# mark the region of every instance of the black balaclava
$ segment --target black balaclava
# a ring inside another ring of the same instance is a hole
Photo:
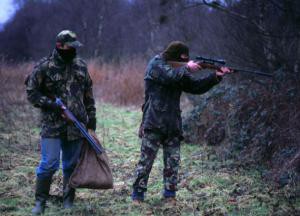
[[[181,55],[184,54],[188,56],[189,56],[189,49],[187,45],[180,41],[172,41],[163,52],[162,54],[163,58],[167,61],[173,61],[186,62],[189,60],[188,58],[186,59],[181,58]]]
[[[74,48],[66,49],[62,49],[56,48],[56,49],[60,56],[63,60],[64,62],[68,63],[72,62],[72,61],[76,56],[76,49]]]

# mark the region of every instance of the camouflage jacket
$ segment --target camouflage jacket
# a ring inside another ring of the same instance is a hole
[[[213,74],[203,79],[193,77],[185,66],[173,69],[160,55],[156,55],[149,63],[147,67],[144,79],[145,81],[145,102],[143,106],[143,118],[141,128],[145,131],[152,131],[161,133],[168,137],[178,136],[182,139],[182,123],[180,105],[180,97],[183,91],[194,94],[203,94],[216,84],[220,82],[221,78]]]
[[[28,76],[25,83],[26,85],[27,99],[36,107],[41,108],[42,118],[41,122],[42,124],[41,137],[45,138],[64,137],[69,140],[73,140],[82,137],[79,131],[73,125],[67,124],[60,114],[44,108],[46,102],[50,100],[50,97],[60,97],[64,103],[75,116],[78,120],[87,126],[87,128],[94,129],[96,128],[96,111],[92,88],[92,81],[87,70],[87,65],[81,58],[75,58],[72,63],[66,64],[61,58],[55,49],[50,56],[41,60],[34,68],[33,72]]]

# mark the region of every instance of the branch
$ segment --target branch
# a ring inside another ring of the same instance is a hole
[[[260,25],[254,20],[243,14],[238,13],[228,9],[217,2],[214,1],[210,3],[205,0],[202,0],[202,5],[205,5],[214,9],[216,9],[226,13],[232,16],[240,18],[249,22],[255,26],[260,30],[258,31],[264,32],[262,33],[266,34],[266,31],[264,27]],[[268,33],[267,35],[269,35]]]
[[[273,4],[276,8],[281,10],[282,11],[287,12],[287,10],[281,5],[277,2],[273,0],[269,0],[271,4]]]
[[[223,6],[219,3],[215,1],[211,2],[209,2],[206,0],[202,0],[202,3],[194,3],[184,7],[183,10],[193,8],[204,5],[210,7],[210,8],[218,10],[227,14],[234,17],[237,17],[246,21],[253,25],[257,28],[259,33],[266,37],[273,38],[299,38],[300,36],[300,34],[287,35],[283,36],[276,35],[269,32],[261,25],[256,21],[243,14],[235,12]],[[274,4],[274,1],[271,2]],[[283,10],[282,6],[281,9]]]

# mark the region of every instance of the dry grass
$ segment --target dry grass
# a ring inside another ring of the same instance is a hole
[[[94,83],[94,91],[96,99],[118,105],[140,105],[143,99],[144,85],[143,79],[146,63],[143,59],[137,59],[137,60],[128,62],[124,62],[119,64],[100,64],[95,60],[90,60],[88,64],[89,71]]]
[[[27,74],[29,74],[33,67],[32,63],[19,64],[15,65],[9,65],[2,62],[0,65],[0,89],[1,93],[0,108],[0,147],[9,146],[14,142],[26,142],[31,143],[30,139],[32,132],[31,130],[33,125],[37,122],[38,115],[37,114],[37,109],[33,109],[31,105],[27,101],[25,93],[25,87],[24,82]],[[16,140],[17,133],[22,133],[22,139]]]
[[[0,87],[1,95],[0,108],[0,112],[3,113],[3,111],[8,111],[8,109],[11,109],[11,106],[19,105],[23,105],[26,101],[25,89],[24,82],[27,75],[28,74],[29,74],[33,67],[33,63],[28,63],[13,65],[9,65],[2,62],[1,64],[0,62]]]
[[[16,149],[21,148],[30,151],[37,147],[39,137],[38,132],[39,110],[33,107],[27,100],[24,82],[27,76],[33,70],[34,64],[33,62],[11,65],[4,62],[0,62],[0,89],[1,93],[0,108],[0,145],[1,149],[11,148]],[[89,60],[88,65],[89,71],[94,83],[94,92],[96,101],[101,102],[114,104],[115,105],[138,106],[142,103],[143,89],[143,78],[145,63],[142,59],[120,64],[98,64],[96,60]],[[21,145],[11,145],[14,144],[21,144]],[[24,145],[21,143],[28,143]]]
[[[101,64],[92,59],[88,61],[88,68],[94,84],[94,93],[97,100],[103,101],[119,105],[138,105],[142,102],[143,96],[143,86],[144,84],[143,79],[146,62],[142,59],[138,59],[134,61],[126,62],[122,62],[118,64],[106,64],[108,63]],[[0,89],[1,93],[0,110],[1,113],[5,112],[11,109],[11,106],[17,105],[19,106],[27,103],[24,83],[26,76],[31,73],[34,65],[32,62],[13,65],[6,64],[5,62],[0,62]]]
[[[107,150],[110,158],[115,180],[115,189],[106,191],[86,190],[78,190],[77,205],[72,215],[293,215],[294,212],[299,213],[299,198],[289,194],[298,194],[285,187],[280,190],[274,189],[272,185],[266,184],[260,180],[260,173],[254,170],[243,171],[232,161],[219,161],[211,149],[192,145],[183,145],[182,152],[182,164],[180,174],[180,190],[178,194],[178,203],[176,207],[170,207],[162,202],[161,197],[162,184],[161,177],[163,160],[160,151],[150,178],[148,196],[145,204],[139,207],[132,206],[129,196],[131,191],[132,177],[133,171],[139,155],[139,141],[137,137],[137,128],[141,118],[141,112],[127,107],[118,108],[105,102],[120,105],[138,105],[142,102],[143,88],[143,75],[145,63],[142,59],[122,64],[99,64],[94,60],[90,60],[88,65],[90,73],[94,82],[94,92],[97,101],[104,101],[104,104],[98,104],[97,116],[98,120],[97,131]],[[33,109],[26,99],[24,82],[26,75],[30,73],[33,67],[33,63],[20,64],[11,66],[4,63],[0,65],[0,89],[1,93],[0,112],[0,181],[3,185],[0,189],[0,215],[29,215],[33,205],[34,181],[34,170],[38,163],[39,152],[35,148],[39,138],[37,120],[38,109]],[[50,207],[47,211],[46,215],[67,215],[69,212],[61,211],[61,204],[54,197],[61,197],[61,175],[55,175],[54,183],[51,190],[52,198],[49,203]]]

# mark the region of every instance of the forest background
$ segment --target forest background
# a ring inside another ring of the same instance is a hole
[[[223,161],[232,160],[236,167],[246,168],[253,167],[260,171],[262,180],[288,190],[294,204],[299,203],[300,157],[300,39],[300,2],[296,0],[225,0],[221,1],[189,0],[110,0],[15,0],[16,10],[14,16],[0,30],[0,89],[1,93],[0,110],[0,119],[1,149],[38,151],[20,141],[20,138],[34,143],[36,134],[30,129],[38,124],[38,112],[30,106],[26,100],[23,81],[38,60],[50,54],[54,47],[56,34],[64,29],[70,29],[77,33],[79,39],[85,46],[78,51],[82,57],[87,60],[90,73],[93,79],[95,96],[99,104],[111,104],[117,107],[127,107],[138,111],[143,101],[143,76],[148,59],[161,52],[171,40],[182,40],[190,46],[191,58],[198,55],[220,59],[226,59],[227,65],[265,72],[271,74],[272,78],[240,73],[228,75],[221,84],[205,95],[197,96],[185,94],[182,98],[182,104],[184,120],[185,142],[206,146]],[[0,164],[4,170],[7,162],[3,153]],[[196,76],[203,76],[207,72],[201,72]]]

